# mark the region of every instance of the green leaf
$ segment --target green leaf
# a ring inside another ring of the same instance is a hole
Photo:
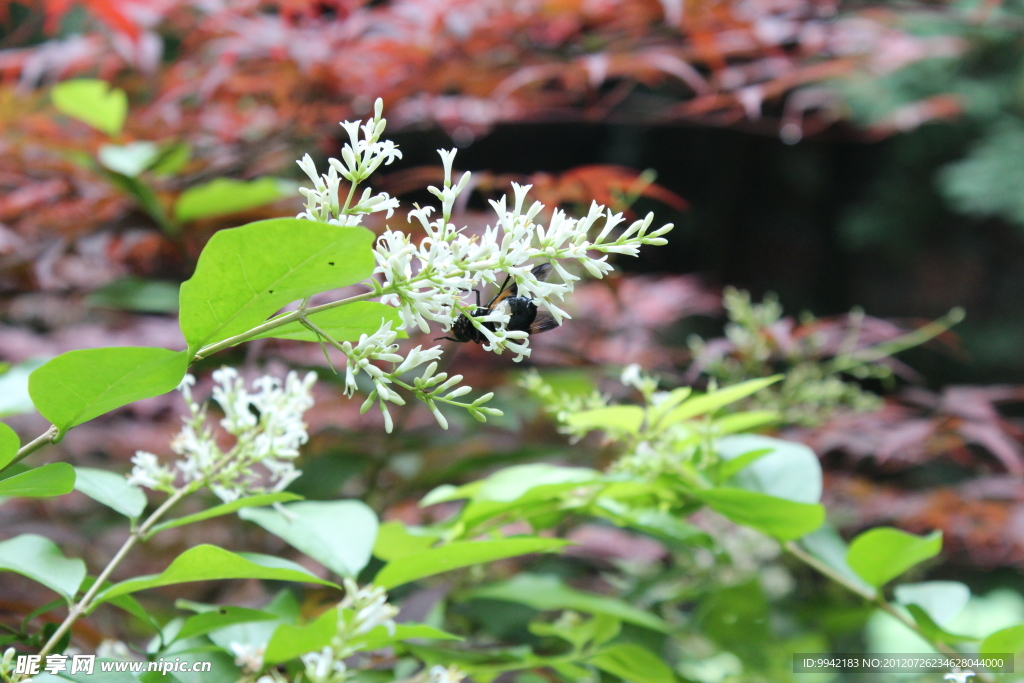
[[[97,160],[106,168],[129,177],[135,177],[147,169],[156,161],[160,154],[160,150],[156,144],[150,141],[136,141],[121,145],[103,145],[98,149]]]
[[[1002,629],[991,634],[983,640],[979,649],[979,654],[986,656],[999,653],[1010,653],[1016,656],[1024,652],[1024,624]]]
[[[748,411],[724,416],[715,420],[715,433],[723,435],[749,431],[763,426],[781,421],[783,415],[776,411],[761,410],[759,411]]]
[[[29,377],[29,392],[38,410],[58,428],[61,436],[69,429],[88,420],[135,401],[163,394],[176,388],[185,374],[188,360],[185,353],[150,347],[111,347],[70,351],[62,354],[35,370]]]
[[[23,575],[53,590],[63,597],[70,604],[86,576],[86,565],[82,560],[65,558],[56,544],[46,538],[32,534],[24,534],[0,543],[0,571],[12,571]]]
[[[184,222],[236,213],[266,205],[295,193],[295,183],[277,178],[264,177],[249,181],[226,178],[218,178],[206,183],[188,188],[178,198],[174,206],[174,216],[177,221]]]
[[[147,500],[142,490],[128,482],[125,476],[99,469],[76,467],[74,488],[95,500],[132,519],[139,517],[146,506]]]
[[[66,463],[51,463],[10,477],[0,481],[0,496],[15,497],[37,498],[52,497],[66,494],[74,490],[75,480],[75,472],[73,467]]]
[[[907,533],[897,529],[885,527],[872,529],[861,534],[852,541],[847,557],[848,564],[860,577],[873,586],[879,587],[921,562],[938,555],[942,547],[942,531],[935,531],[927,536],[922,537]]]
[[[377,533],[378,523],[377,517],[373,510],[363,503],[355,500],[324,502],[299,502],[285,506],[285,514],[273,508],[247,508],[239,512],[239,517],[258,524],[337,574],[348,577],[355,577],[369,562]]]
[[[1016,117],[1004,116],[975,141],[966,156],[942,168],[937,175],[943,193],[954,207],[962,212],[977,216],[1000,216],[1017,225],[1024,224],[1024,138],[1024,128]]]
[[[319,650],[330,643],[337,631],[338,612],[336,608],[327,610],[310,623],[302,626],[283,624],[276,629],[266,648],[264,659],[268,664],[282,663],[296,658],[308,652]],[[452,640],[462,640],[459,637],[423,624],[396,624],[394,635],[389,635],[385,626],[378,626],[353,640],[363,650],[379,649],[394,643],[415,639]],[[342,611],[348,621],[353,617],[352,611],[347,609]]]
[[[179,304],[178,299],[179,285],[171,282],[147,280],[129,276],[112,282],[90,294],[86,301],[90,306],[148,313],[177,313]]]
[[[800,503],[816,503],[820,500],[822,489],[822,469],[817,455],[807,445],[760,435],[746,434],[720,438],[715,443],[716,452],[727,461],[722,468],[727,470],[734,461],[753,451],[769,450],[768,453],[736,471],[732,484],[737,487]]]
[[[250,578],[313,583],[338,588],[335,584],[312,575],[296,564],[280,558],[254,554],[239,555],[215,546],[204,544],[192,548],[182,553],[161,574],[139,577],[121,582],[100,593],[93,601],[94,606],[118,596],[124,595],[151,588],[199,581]]]
[[[277,615],[253,609],[230,606],[225,606],[189,617],[175,636],[173,640],[177,641],[205,634],[234,624],[273,620],[279,619]]]
[[[574,589],[565,585],[554,575],[521,574],[507,581],[486,585],[469,591],[465,597],[469,599],[491,599],[525,605],[540,611],[569,610],[596,615],[605,615],[629,623],[666,634],[671,630],[668,624],[650,612],[635,607],[621,600]]]
[[[158,156],[149,168],[155,174],[162,176],[172,176],[178,174],[188,162],[192,154],[192,150],[190,145],[186,143],[171,143],[163,147]]]
[[[577,650],[581,649],[589,643],[596,645],[601,645],[615,638],[621,631],[621,620],[603,614],[599,614],[588,620],[575,623],[566,623],[559,621],[553,623],[537,622],[529,624],[529,632],[542,637],[551,636],[557,637],[567,641]]]
[[[28,390],[29,377],[32,372],[46,362],[49,358],[34,358],[9,368],[0,377],[0,417],[36,411]]]
[[[356,283],[371,276],[375,263],[371,248],[374,234],[362,227],[343,227],[296,219],[273,219],[215,233],[200,256],[195,274],[181,286],[180,322],[192,356],[203,345],[224,340],[253,328],[287,304],[325,290]]]
[[[765,448],[745,452],[730,459],[724,458],[719,465],[718,472],[718,481],[728,481],[741,471],[745,469],[764,456],[772,452],[772,449]]]
[[[934,622],[941,626],[946,626],[966,607],[971,595],[971,591],[965,584],[955,581],[930,581],[921,583],[897,585],[894,589],[894,595],[897,602],[905,606],[916,605],[923,609]]]
[[[0,423],[0,470],[5,467],[16,457],[20,447],[20,440],[15,431],[5,424]]]
[[[383,322],[391,321],[394,329],[400,319],[398,309],[378,302],[354,302],[354,303],[326,310],[309,316],[309,320],[337,341],[357,341],[363,333],[369,335],[377,331]],[[282,326],[258,335],[252,338],[275,338],[308,341],[318,341],[317,335],[297,321],[293,321]]]
[[[643,423],[645,415],[644,410],[638,406],[626,405],[618,405],[575,413],[569,416],[566,420],[567,425],[580,429],[593,430],[599,429],[614,434],[629,434],[634,435],[638,433]]]
[[[55,85],[51,92],[51,98],[56,108],[61,112],[111,136],[117,135],[121,132],[127,113],[128,106],[127,97],[124,91],[118,88],[111,89],[109,84],[101,80],[89,79],[78,79],[61,82]]]
[[[111,184],[136,200],[140,208],[146,212],[160,227],[166,235],[176,235],[179,231],[178,226],[170,220],[161,201],[157,196],[154,190],[150,185],[139,178],[129,176],[119,172],[101,168],[100,172]]]
[[[457,542],[399,558],[386,564],[374,579],[374,584],[390,589],[419,579],[457,569],[501,559],[539,552],[555,552],[569,543],[560,539],[529,537],[514,537],[499,540]]]
[[[782,379],[783,375],[777,375],[770,377],[750,380],[706,394],[692,397],[685,401],[678,407],[669,413],[666,419],[668,423],[676,423],[709,413],[747,397]]]
[[[841,576],[851,584],[857,586],[857,590],[869,600],[873,600],[877,594],[877,590],[865,581],[855,572],[851,569],[847,562],[848,547],[835,529],[826,524],[813,532],[801,538],[798,543],[808,552]]]
[[[633,643],[624,643],[610,646],[590,657],[586,661],[601,670],[616,676],[630,683],[675,683],[676,679],[671,669],[656,655],[647,649]]]
[[[713,545],[713,540],[705,531],[668,512],[654,508],[636,507],[608,498],[601,497],[596,500],[591,513],[607,518],[618,526],[626,526],[656,538],[675,548],[691,548],[695,546],[708,548]]]
[[[694,493],[695,497],[705,502],[713,509],[734,522],[755,529],[780,540],[791,540],[799,538],[819,528],[825,520],[825,510],[821,505],[795,502],[748,490],[729,488],[717,488]]]
[[[373,555],[384,561],[389,561],[410,555],[426,551],[438,541],[440,536],[427,533],[419,534],[409,530],[401,521],[394,520],[381,524],[378,531],[373,550]]]
[[[147,535],[148,538],[161,531],[202,521],[208,519],[233,513],[244,508],[270,505],[274,503],[301,500],[302,496],[287,492],[261,494],[242,498],[210,508],[194,514],[170,520],[152,527]]]

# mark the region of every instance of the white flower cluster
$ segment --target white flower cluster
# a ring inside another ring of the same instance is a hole
[[[383,625],[392,636],[395,632],[394,618],[398,613],[398,608],[388,603],[386,591],[382,588],[369,586],[361,588],[351,579],[345,579],[346,598],[337,606],[337,631],[330,644],[319,651],[311,652],[302,656],[306,677],[312,683],[343,683],[349,676],[344,660],[360,649],[357,638]]]
[[[226,367],[212,373],[216,384],[212,394],[224,413],[220,426],[235,438],[235,445],[225,453],[217,444],[215,435],[206,422],[206,406],[195,402],[191,394],[196,378],[187,374],[179,387],[189,409],[181,431],[171,443],[171,451],[182,457],[172,466],[162,465],[156,455],[140,450],[132,460],[134,466],[128,480],[132,484],[166,492],[175,492],[178,471],[183,475],[185,486],[196,488],[207,485],[224,503],[259,493],[281,491],[302,473],[294,467],[293,461],[299,454],[299,447],[309,439],[302,415],[314,404],[310,391],[316,379],[316,373],[309,373],[302,379],[294,372],[290,372],[283,383],[275,377],[263,376],[255,380],[251,393],[234,369]]]
[[[386,403],[405,404],[395,387],[405,388],[427,404],[443,428],[448,423],[436,406],[437,401],[466,408],[477,420],[502,413],[479,405],[489,397],[466,404],[452,400],[472,390],[467,387],[455,387],[459,380],[434,372],[443,347],[417,347],[403,357],[394,341],[400,331],[430,332],[430,322],[438,323],[445,333],[464,315],[490,352],[512,351],[516,362],[531,354],[528,330],[509,329],[510,313],[507,300],[477,318],[471,298],[485,286],[496,287],[511,277],[519,295],[546,309],[559,325],[568,315],[560,305],[580,278],[563,264],[574,262],[599,279],[613,270],[607,254],[637,255],[640,245],[665,245],[664,235],[674,227],[670,223],[651,231],[653,213],[626,226],[624,217],[594,202],[586,216],[577,220],[556,209],[546,227],[537,220],[546,207],[539,202],[526,203],[530,186],[513,185],[514,197],[511,208],[506,197],[490,202],[497,215],[496,224],[475,235],[449,222],[457,198],[469,185],[471,175],[467,171],[454,183],[452,177],[455,150],[438,150],[445,170],[443,188],[428,188],[441,202],[440,216],[430,221],[434,207],[417,207],[408,214],[421,225],[426,235],[417,241],[404,232],[386,227],[375,244],[375,276],[367,283],[381,302],[398,308],[401,322],[394,328],[386,321],[375,334],[363,336],[357,344],[328,340],[347,355],[346,390],[350,396],[357,388],[357,375],[365,372],[374,388],[363,407],[365,411],[377,400],[389,432],[393,424]],[[298,163],[313,181],[314,189],[301,189],[308,202],[300,218],[352,226],[360,224],[364,214],[386,210],[389,218],[399,203],[384,193],[371,197],[368,189],[354,205],[357,186],[382,165],[402,156],[392,142],[379,140],[387,123],[382,117],[382,100],[376,100],[374,117],[366,122],[343,122],[351,140],[342,148],[342,160],[331,159],[328,173],[320,176],[308,154]],[[401,375],[430,362],[413,387],[397,378]],[[546,281],[547,269],[536,269],[545,263],[557,276],[557,281]],[[348,197],[340,202],[341,179],[348,181]],[[390,373],[377,365],[381,362],[395,364]]]
[[[342,161],[332,157],[328,161],[329,171],[321,176],[308,153],[297,163],[313,182],[314,189],[300,188],[300,192],[306,197],[306,210],[297,217],[339,225],[358,225],[364,214],[385,211],[390,218],[399,202],[384,192],[373,196],[367,187],[357,202],[352,203],[358,184],[367,178],[382,164],[389,165],[397,158],[402,158],[402,154],[391,140],[379,141],[386,126],[386,120],[381,117],[383,104],[379,97],[375,104],[375,117],[364,124],[346,121],[341,124],[349,134],[350,140],[342,149]],[[343,205],[340,200],[339,189],[342,178],[349,182],[349,193]]]

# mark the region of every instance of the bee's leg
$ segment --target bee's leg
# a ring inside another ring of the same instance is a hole
[[[481,302],[480,295],[480,291],[477,289],[473,290],[476,296],[476,304],[477,308],[478,308],[482,307]]]

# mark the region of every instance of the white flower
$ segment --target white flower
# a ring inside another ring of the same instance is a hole
[[[953,681],[955,683],[968,683],[969,678],[976,676],[975,672],[969,669],[961,671],[958,667],[951,672],[943,676],[945,680]]]
[[[387,593],[383,588],[375,586],[368,586],[361,588],[351,579],[346,578],[343,583],[346,590],[346,597],[338,606],[342,609],[352,609],[355,614],[353,620],[347,626],[350,637],[362,635],[379,626],[384,626],[390,635],[395,635],[395,624],[393,620],[400,610],[387,602]]]
[[[302,415],[314,404],[310,391],[316,379],[315,373],[309,373],[301,380],[295,372],[290,372],[283,383],[276,377],[264,376],[254,381],[250,392],[234,369],[225,367],[212,373],[216,384],[212,394],[225,414],[219,425],[236,439],[234,447],[224,453],[218,445],[215,436],[206,423],[206,408],[193,401],[191,389],[196,380],[189,375],[179,388],[187,402],[189,413],[180,432],[171,443],[171,450],[181,457],[174,465],[181,472],[187,485],[207,485],[224,503],[257,493],[282,491],[301,473],[292,462],[299,454],[299,447],[309,439]],[[129,483],[169,492],[174,490],[175,473],[171,468],[160,464],[156,455],[139,450],[133,459],[134,467],[129,477]]]
[[[452,665],[446,668],[441,665],[435,665],[430,669],[429,674],[428,683],[460,683],[467,675],[456,666]]]
[[[264,662],[265,646],[256,646],[246,643],[233,642],[228,646],[235,658],[235,664],[248,673],[258,673],[263,667]]]

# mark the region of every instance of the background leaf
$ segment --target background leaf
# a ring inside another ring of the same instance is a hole
[[[814,531],[825,522],[825,510],[821,505],[795,502],[747,490],[730,488],[719,488],[696,492],[695,496],[709,505],[713,509],[734,522],[756,529],[780,540],[794,540]]]
[[[285,506],[286,515],[273,508],[245,508],[238,513],[240,517],[258,524],[339,575],[354,578],[369,562],[376,538],[378,526],[377,515],[364,503],[354,500],[324,502],[298,502]]]
[[[95,500],[132,519],[139,517],[147,504],[146,494],[136,486],[129,484],[125,476],[99,469],[76,467],[74,488]]]
[[[147,538],[161,531],[232,513],[247,507],[256,507],[268,505],[279,502],[286,502],[300,500],[301,496],[287,492],[261,494],[237,499],[229,503],[221,504],[193,514],[166,521],[151,528]]]
[[[617,405],[574,413],[567,418],[567,424],[576,428],[591,430],[599,429],[614,434],[637,434],[642,426],[645,414],[643,409],[637,406],[625,405]]]
[[[194,276],[180,286],[180,323],[192,355],[203,345],[223,340],[257,326],[288,303],[319,292],[360,282],[372,273],[375,263],[371,248],[374,233],[359,227],[343,227],[296,219],[273,219],[215,233],[201,253]]]
[[[13,366],[0,375],[0,417],[36,411],[28,389],[30,373],[47,362],[48,358],[34,358]]]
[[[942,531],[935,531],[923,538],[897,529],[887,527],[872,529],[861,534],[852,541],[847,556],[847,561],[850,567],[869,584],[879,587],[901,574],[918,563],[938,555],[942,547]]]
[[[1015,657],[1024,651],[1024,624],[1003,629],[989,635],[982,643],[979,649],[979,655],[989,655],[997,653],[1012,653]]]
[[[51,89],[51,98],[56,108],[63,113],[113,137],[121,132],[127,114],[128,106],[127,97],[124,91],[118,88],[112,88],[105,81],[93,79],[76,79],[58,83]]]
[[[816,503],[820,501],[822,489],[822,471],[819,459],[812,449],[803,444],[760,435],[744,434],[717,439],[715,449],[725,460],[732,460],[752,451],[765,450],[769,451],[735,474],[733,478],[733,485],[747,490],[754,491],[800,503]]]
[[[0,543],[0,570],[11,571],[24,575],[44,585],[58,593],[70,604],[86,575],[86,565],[82,560],[65,558],[57,545],[48,539],[34,534],[24,534]]]
[[[38,410],[59,429],[62,436],[70,428],[110,411],[138,400],[163,394],[176,388],[187,370],[186,353],[151,347],[111,347],[70,351],[60,355],[34,371],[29,377],[29,392]]]
[[[589,663],[604,671],[619,677],[631,683],[675,683],[676,679],[671,669],[656,655],[647,649],[633,643],[624,643],[610,646],[587,659]]]
[[[179,222],[184,222],[236,213],[266,205],[285,197],[295,196],[296,183],[278,178],[265,177],[247,181],[228,178],[218,178],[206,183],[188,188],[178,198],[174,206],[174,218]]]

